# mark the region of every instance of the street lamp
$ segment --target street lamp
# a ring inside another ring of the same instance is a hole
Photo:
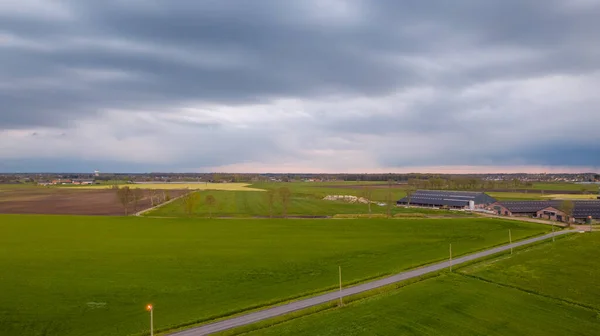
[[[148,304],[146,307],[146,310],[150,312],[150,336],[153,336],[153,306],[152,304]]]

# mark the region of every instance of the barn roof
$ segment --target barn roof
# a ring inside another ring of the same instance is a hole
[[[418,204],[436,206],[452,206],[463,207],[469,205],[469,201],[473,201],[477,204],[488,204],[496,201],[488,195],[482,192],[445,191],[435,190],[417,190],[409,197],[404,197],[396,203],[403,204],[409,203],[414,204]]]
[[[560,206],[562,201],[503,201],[498,203],[513,213],[534,213],[545,208],[550,207],[555,207]]]
[[[595,201],[574,201],[575,204],[573,212],[573,217],[578,218],[587,218],[588,216],[592,216],[592,218],[600,218],[600,201]]]
[[[560,209],[563,200],[549,200],[547,201],[503,201],[498,203],[513,213],[534,213],[538,211],[549,207],[553,207],[557,209]],[[600,201],[594,200],[573,200],[574,207],[573,208],[573,217],[578,218],[586,218],[591,215],[594,218],[600,218]]]

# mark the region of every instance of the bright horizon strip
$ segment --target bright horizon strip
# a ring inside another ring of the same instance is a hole
[[[211,172],[234,173],[300,173],[323,174],[383,174],[388,173],[407,174],[411,173],[446,174],[516,174],[520,173],[529,174],[561,174],[596,173],[600,172],[600,167],[576,166],[577,167],[551,166],[441,166],[421,166],[397,168],[368,168],[362,169],[358,168],[342,169],[320,169],[310,165],[270,165],[247,163],[213,167],[209,169],[199,169],[177,170],[180,172]]]

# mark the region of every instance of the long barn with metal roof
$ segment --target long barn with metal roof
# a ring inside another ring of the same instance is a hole
[[[589,201],[585,200],[579,200],[574,202],[573,217],[577,219],[583,219],[589,217],[596,219],[600,219],[600,200],[593,200]]]
[[[492,197],[483,192],[446,191],[434,190],[417,190],[411,195],[403,198],[397,202],[397,205],[405,206],[436,207],[445,207],[455,209],[482,208],[497,201]]]
[[[543,217],[542,214],[545,214],[544,210],[551,209],[558,210],[554,212],[562,212],[561,208],[564,200],[550,200],[546,201],[503,201],[497,202],[488,206],[487,209],[495,212],[500,215],[513,216]],[[600,200],[572,200],[573,205],[572,216],[576,220],[582,221],[588,218],[600,219]],[[566,214],[563,213],[560,215],[565,218]]]

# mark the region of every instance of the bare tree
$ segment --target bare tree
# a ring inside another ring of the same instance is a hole
[[[370,216],[372,212],[371,206],[371,202],[373,195],[373,189],[369,187],[365,187],[361,192],[361,196],[366,199],[368,206],[368,210]]]
[[[133,204],[134,212],[137,212],[139,203],[144,197],[144,192],[143,190],[138,188],[134,188],[133,190],[132,188],[132,200]]]
[[[198,203],[198,194],[195,192],[188,192],[183,198],[183,204],[185,213],[190,217],[193,213]]]
[[[150,195],[151,205],[153,207],[159,205],[161,202],[160,194],[157,190],[153,189],[150,191]]]
[[[151,206],[152,207],[156,206],[155,205],[155,191],[156,190],[152,189],[150,190],[149,191],[149,195]]]
[[[392,213],[391,209],[392,209],[393,196],[392,189],[392,185],[393,181],[392,180],[388,180],[388,189],[386,197],[387,209],[387,214],[388,218],[391,218],[392,217]]]
[[[125,186],[120,188],[118,187],[112,189],[116,191],[116,194],[119,201],[124,208],[125,214],[127,217],[128,213],[128,208],[133,199],[133,195],[132,190],[127,186]]]
[[[269,217],[272,218],[273,216],[273,208],[276,196],[276,194],[275,190],[270,189],[265,192],[265,199],[267,203],[269,212]]]
[[[407,201],[407,206],[410,206],[411,201],[412,197],[412,196],[416,190],[414,187],[410,186],[406,189]]]
[[[289,188],[285,187],[282,187],[278,189],[278,192],[279,196],[282,206],[282,213],[283,217],[287,217],[289,205],[291,201],[291,198],[292,194]]]
[[[567,215],[567,217],[566,219],[568,224],[570,225],[571,219],[573,214],[574,206],[574,202],[570,200],[565,200],[560,204],[559,209]]]
[[[205,199],[205,203],[209,210],[209,218],[212,218],[212,212],[213,208],[216,204],[216,200],[214,196],[212,195],[207,195]]]

